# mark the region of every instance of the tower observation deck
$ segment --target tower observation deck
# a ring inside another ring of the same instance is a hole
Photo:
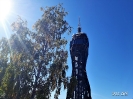
[[[70,51],[72,63],[72,76],[76,78],[77,82],[77,84],[72,95],[72,98],[69,99],[92,99],[91,96],[91,91],[89,82],[87,76],[86,69],[86,65],[88,54],[89,42],[88,38],[86,34],[81,32],[81,28],[79,24],[78,29],[78,33],[77,33],[72,36],[72,40],[70,42]]]

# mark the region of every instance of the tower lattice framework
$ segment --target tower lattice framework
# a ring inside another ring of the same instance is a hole
[[[78,33],[74,34],[71,41],[70,42],[70,51],[72,63],[72,76],[76,78],[77,82],[77,84],[72,95],[72,98],[69,99],[92,99],[91,96],[91,90],[89,82],[87,76],[86,70],[86,66],[88,55],[89,41],[87,35],[85,33],[81,33],[81,29],[79,25],[78,29]]]

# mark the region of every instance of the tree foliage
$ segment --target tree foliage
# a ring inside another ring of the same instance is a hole
[[[27,26],[27,22],[22,20],[20,17],[14,22],[13,22],[11,26],[13,31],[14,32],[9,39],[3,38],[0,41],[0,94],[1,98],[6,99],[49,99],[51,95],[51,92],[55,91],[54,99],[58,99],[60,92],[61,88],[63,85],[65,90],[67,87],[68,81],[68,77],[66,77],[66,71],[68,68],[67,61],[68,53],[66,49],[65,49],[67,42],[66,38],[62,36],[66,33],[70,33],[71,32],[71,28],[70,26],[65,19],[65,16],[68,14],[62,6],[60,3],[59,5],[50,7],[46,7],[45,9],[41,8],[41,9],[43,13],[42,17],[38,20],[36,22],[33,26],[33,31],[29,30]]]

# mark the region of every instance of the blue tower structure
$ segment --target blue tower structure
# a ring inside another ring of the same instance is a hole
[[[88,55],[89,42],[88,38],[86,34],[81,32],[80,22],[79,21],[78,29],[78,33],[77,33],[72,36],[72,40],[70,42],[70,51],[72,63],[72,76],[76,78],[77,82],[77,84],[72,95],[72,98],[69,99],[92,99],[91,96],[91,90],[89,82],[87,76],[86,70],[86,66]]]

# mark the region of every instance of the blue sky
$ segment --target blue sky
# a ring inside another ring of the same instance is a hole
[[[81,20],[82,33],[83,32],[85,32],[88,36],[90,44],[89,53],[86,69],[91,88],[92,99],[133,99],[133,0],[11,0],[13,5],[12,9],[12,13],[7,17],[7,21],[3,22],[4,26],[0,22],[0,37],[5,36],[10,36],[11,32],[10,25],[12,22],[16,20],[17,16],[18,15],[22,17],[23,19],[28,21],[28,26],[30,29],[37,19],[41,18],[42,12],[40,11],[40,7],[52,6],[57,4],[62,3],[64,7],[69,13],[66,19],[73,28],[72,34],[67,37],[70,42],[71,35],[77,32],[78,20],[79,16]],[[127,92],[129,96],[112,96],[112,92]],[[72,71],[71,66],[71,64],[70,55],[68,59],[69,69],[66,75],[70,76]],[[65,91],[62,91],[60,98],[61,99],[65,99]],[[68,44],[67,48],[69,51],[69,46]]]

